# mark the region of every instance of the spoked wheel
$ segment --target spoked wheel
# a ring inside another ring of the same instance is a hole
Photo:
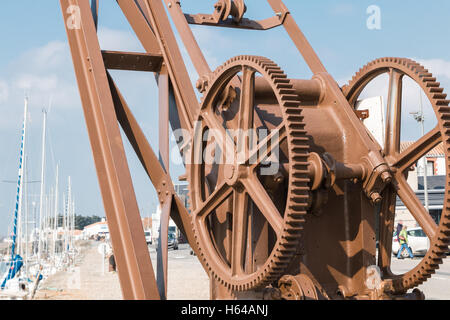
[[[202,262],[214,279],[231,290],[242,291],[265,286],[278,280],[287,268],[289,263],[296,252],[307,209],[309,194],[307,169],[308,147],[298,96],[293,91],[291,82],[276,64],[266,58],[250,56],[239,56],[230,60],[217,70],[204,97],[192,141],[188,175],[193,226]],[[266,82],[271,88],[275,102],[260,104],[255,93],[255,83],[257,78]],[[234,100],[226,109],[222,105],[231,86],[235,88]],[[267,160],[275,158],[285,165],[276,166],[275,172]],[[254,131],[263,129],[266,135]]]
[[[393,183],[385,189],[380,213],[380,241],[378,263],[383,272],[383,276],[393,293],[402,293],[425,282],[439,267],[447,251],[450,237],[450,206],[447,205],[450,200],[450,181],[449,177],[450,153],[450,114],[449,101],[440,85],[428,70],[412,60],[397,58],[383,58],[374,61],[363,67],[343,89],[343,91],[351,105],[356,108],[356,103],[360,95],[370,82],[380,75],[389,74],[389,86],[386,122],[386,135],[383,154],[394,175]],[[407,182],[408,170],[430,151],[441,143],[444,147],[447,171],[444,204],[440,224],[437,225]],[[424,258],[413,270],[401,275],[394,275],[391,270],[392,239],[397,195],[430,239],[430,247]],[[433,108],[437,119],[437,126],[405,150],[401,152],[400,141],[402,110],[402,88],[405,77],[409,77],[419,85],[427,97]]]

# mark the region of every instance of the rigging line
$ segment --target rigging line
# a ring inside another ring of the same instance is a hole
[[[56,167],[57,163],[55,158],[54,151],[52,136],[52,134],[50,126],[48,126],[47,129],[47,137],[49,144],[50,153],[52,165],[53,176],[55,179],[56,175]]]
[[[17,182],[18,181],[7,180],[3,180],[0,182],[5,183],[12,184],[16,184]],[[25,184],[39,183],[42,181],[24,181],[26,182],[22,182]]]
[[[52,138],[51,127],[49,124],[47,129],[48,133],[49,145],[50,149],[50,153],[53,166],[52,165],[53,170],[53,174],[55,178],[56,176],[56,171],[55,166],[56,168],[56,162],[54,154],[53,142]],[[49,105],[48,114],[49,116],[53,106],[53,95],[51,95],[49,101]]]

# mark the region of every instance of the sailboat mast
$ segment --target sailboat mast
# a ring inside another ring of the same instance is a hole
[[[45,173],[45,154],[46,134],[46,130],[47,112],[44,107],[43,112],[43,124],[42,143],[42,147],[41,170],[41,175],[40,198],[39,221],[39,235],[38,258],[39,263],[41,259],[43,241],[43,236],[42,232],[43,226],[43,209],[44,201]]]
[[[72,197],[71,182],[71,178],[69,175],[68,180],[68,197],[67,201],[68,209],[68,232],[69,230],[68,237],[68,248],[72,249],[71,248],[72,244],[71,238],[72,226]]]
[[[55,188],[54,217],[54,223],[53,230],[54,228],[53,237],[53,249],[54,263],[56,266],[56,254],[57,252],[56,247],[58,228],[58,194],[59,174],[59,165],[57,165],[56,168],[56,183]]]
[[[19,164],[19,171],[18,178],[17,193],[15,210],[13,228],[13,234],[11,250],[11,261],[15,258],[16,253],[17,231],[17,227],[19,219],[21,215],[22,207],[22,203],[23,187],[22,189],[24,178],[24,156],[26,141],[27,118],[28,110],[28,98],[25,98],[24,115],[23,127],[22,131],[21,146]]]
[[[64,242],[64,246],[62,250],[62,254],[65,254],[67,246],[67,197],[65,192],[63,195],[64,203],[63,222],[63,228]]]
[[[25,195],[23,197],[25,210],[25,236],[24,240],[25,246],[24,250],[25,258],[25,274],[27,278],[28,276],[28,266],[29,258],[28,254],[29,246],[29,232],[28,228],[29,220],[29,204],[27,196],[28,192],[28,186],[26,183],[24,186],[24,193]],[[24,172],[24,181],[27,181],[28,173],[28,156],[25,155]]]

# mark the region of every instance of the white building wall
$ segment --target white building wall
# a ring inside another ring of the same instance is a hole
[[[445,158],[443,157],[438,157],[436,163],[437,175],[446,175],[446,169]]]
[[[152,237],[155,242],[159,237],[160,220],[161,214],[161,207],[158,205],[156,213],[152,214]],[[176,225],[172,219],[170,219],[169,222],[169,227],[176,227]]]
[[[433,175],[446,175],[446,169],[445,158],[441,156],[438,157],[434,156],[429,156],[428,159],[432,159],[436,160]],[[418,174],[419,176],[423,176],[423,158],[422,158],[417,162]]]

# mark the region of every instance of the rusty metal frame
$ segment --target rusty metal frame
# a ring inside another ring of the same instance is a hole
[[[340,220],[331,217],[326,221],[347,228],[352,227],[355,237],[344,234],[346,258],[336,260],[345,271],[338,273],[333,280],[339,283],[340,295],[350,297],[362,292],[367,296],[376,297],[377,293],[363,291],[363,281],[367,267],[375,263],[374,224],[373,205],[381,204],[380,219],[383,223],[381,231],[382,250],[379,254],[379,267],[389,272],[391,231],[393,224],[395,193],[412,200],[408,203],[415,208],[420,206],[400,178],[404,170],[402,162],[410,162],[404,157],[417,158],[413,151],[399,157],[399,101],[391,101],[389,108],[390,120],[388,124],[387,157],[382,155],[380,146],[368,134],[361,120],[367,113],[354,110],[350,99],[328,73],[285,5],[281,0],[266,0],[276,15],[265,20],[255,21],[244,18],[244,0],[220,0],[213,15],[189,15],[181,11],[181,0],[115,0],[146,51],[144,53],[109,51],[101,51],[97,35],[99,0],[60,0],[64,19],[80,18],[77,25],[65,23],[87,126],[117,264],[124,299],[167,299],[168,263],[167,241],[169,218],[173,219],[198,256],[202,254],[194,235],[196,217],[203,211],[212,211],[226,200],[231,211],[236,211],[237,218],[249,230],[254,227],[243,222],[246,218],[248,194],[267,220],[261,230],[271,224],[279,236],[283,231],[283,223],[298,226],[292,231],[300,232],[306,210],[285,215],[286,222],[277,216],[278,210],[260,183],[248,173],[257,166],[249,166],[243,174],[241,164],[224,169],[225,182],[206,199],[192,199],[196,207],[192,217],[176,194],[169,172],[169,125],[174,129],[184,129],[192,133],[197,129],[195,122],[200,117],[211,127],[223,128],[206,114],[213,109],[207,99],[212,100],[208,86],[217,89],[211,82],[211,78],[224,79],[228,75],[213,74],[188,24],[242,29],[263,30],[283,26],[314,75],[311,80],[289,80],[271,61],[243,56],[226,64],[236,73],[228,79],[227,94],[241,86],[241,112],[253,112],[255,91],[275,96],[283,113],[304,107],[306,119],[315,119],[311,112],[337,118],[335,126],[355,142],[354,152],[345,154],[337,161],[328,153],[320,156],[313,152],[308,158],[302,130],[295,132],[299,145],[289,150],[291,157],[296,151],[296,166],[308,167],[295,178],[305,184],[294,191],[299,197],[291,204],[303,208],[310,194],[325,186],[335,194],[327,210],[343,203],[338,197],[344,195],[346,204],[342,211]],[[154,152],[108,70],[129,70],[155,73],[159,93],[159,153]],[[120,126],[124,132],[156,190],[162,210],[156,276],[148,253],[139,212],[120,131]],[[206,93],[201,110],[164,6],[164,2],[200,78],[197,89]],[[211,280],[211,297],[237,298],[236,292],[253,284],[245,281],[222,285],[219,276]],[[296,291],[321,285],[312,282],[313,272],[296,260],[303,272],[301,276],[282,279],[284,291],[293,283]],[[242,234],[233,234],[227,253],[240,261],[252,259],[243,256],[244,245],[251,249],[251,238],[246,244]],[[293,128],[301,128],[305,126],[300,117],[286,117],[282,120],[283,138],[294,134]],[[436,129],[419,144],[421,153],[428,144],[436,144],[442,136]],[[237,121],[240,128],[251,129],[253,122],[262,121],[242,113]],[[437,226],[419,209],[426,231],[437,237]],[[201,173],[199,168],[192,167],[187,173],[196,186],[201,188],[202,178],[192,176]],[[268,90],[255,76],[257,72],[273,82]],[[387,284],[394,287],[391,291],[398,294],[403,286],[395,279]],[[290,251],[285,247],[298,245],[293,240],[280,243],[280,251]],[[398,76],[394,78],[391,70],[391,88],[397,88]],[[320,124],[314,124],[309,129],[321,133]],[[327,204],[319,195],[317,202],[319,207]],[[305,183],[309,179],[313,183],[310,191]],[[425,79],[430,77],[427,71],[420,71]],[[246,190],[238,192],[238,181]],[[292,162],[285,171],[294,171]],[[432,97],[445,97],[436,91]],[[236,79],[237,72],[242,72],[242,79]],[[232,263],[232,272],[240,268]],[[281,269],[281,259],[275,268]],[[232,228],[240,226],[236,220]],[[184,156],[184,145],[179,150]],[[271,213],[263,212],[266,206]],[[203,267],[208,271],[203,257]],[[441,106],[447,101],[438,101]],[[254,283],[262,277],[256,276]],[[227,199],[233,193],[233,200]],[[267,250],[267,244],[260,249]]]
[[[131,70],[156,72],[160,91],[160,113],[162,118],[168,120],[170,99],[169,95],[173,95],[167,64],[163,63],[163,56],[168,59],[169,52],[160,49],[152,30],[143,12],[149,13],[148,3],[131,1],[118,1],[125,15],[130,21],[147,52],[143,53],[136,53],[101,51],[97,37],[98,1],[93,1],[90,7],[89,0],[61,0],[61,8],[65,22],[75,14],[80,26],[74,27],[66,23],[66,28],[83,106],[109,228],[111,232],[111,239],[117,263],[122,292],[125,299],[165,299],[167,295],[167,232],[170,215],[191,244],[193,239],[188,212],[176,194],[169,174],[168,125],[162,126],[160,133],[162,149],[159,159],[153,151],[115,83],[107,69]],[[162,223],[157,280],[155,277],[145,240],[141,221],[119,128],[120,124],[156,189],[162,206]],[[188,112],[180,120],[182,127],[190,128],[192,119]],[[178,101],[186,100],[186,90],[174,89]],[[178,62],[175,66],[178,75],[184,66]],[[185,78],[180,79],[185,81],[188,71],[184,71]],[[194,97],[192,88],[190,99]],[[176,79],[180,76],[172,76]]]

